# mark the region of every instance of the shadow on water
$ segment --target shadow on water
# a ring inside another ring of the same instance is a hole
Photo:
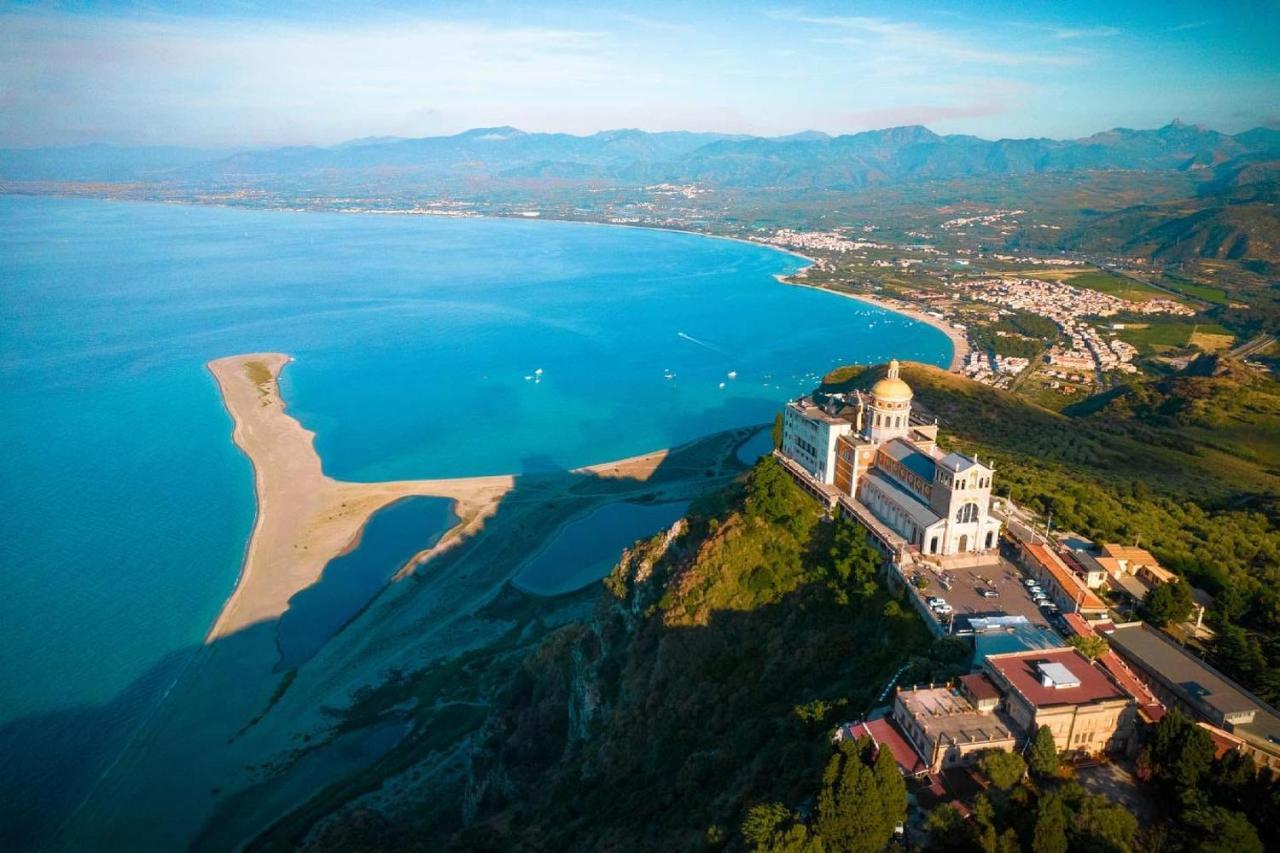
[[[451,499],[438,497],[411,497],[397,501],[378,510],[370,517],[353,548],[328,562],[317,582],[293,595],[279,621],[277,634],[281,657],[279,667],[283,670],[295,669],[313,657],[326,642],[362,610],[405,564],[423,549],[432,547],[457,521]]]
[[[354,679],[350,665],[380,666],[393,655],[353,662],[337,650],[377,641],[399,650],[428,647],[449,658],[460,629],[478,617],[493,628],[492,642],[513,635],[530,644],[554,624],[557,608],[581,607],[582,595],[545,599],[518,593],[507,583],[525,560],[568,521],[614,502],[686,502],[745,470],[735,453],[759,427],[717,433],[671,451],[644,480],[595,473],[545,470],[550,460],[533,457],[483,527],[434,559],[430,569],[388,586],[384,573],[370,594],[374,577],[357,569],[358,583],[332,582],[314,607],[299,593],[291,622],[318,612],[317,623],[289,626],[314,645],[298,670],[280,673],[274,655],[284,620],[264,621],[203,647],[181,649],[161,659],[109,702],[28,715],[0,728],[0,850],[70,849],[91,838],[99,849],[225,849],[260,834],[272,843],[299,838],[315,820],[383,779],[444,748],[434,716],[442,704],[439,696],[422,697],[407,713],[403,704],[370,707],[360,696],[333,693]],[[214,768],[227,766],[225,751],[243,747],[239,735],[273,713],[298,713],[288,705],[297,690],[307,690],[297,700],[323,705],[334,726],[306,745],[279,743],[276,753],[249,757],[261,765],[259,783],[224,790]],[[406,559],[440,536],[428,516],[444,525],[449,501],[445,505],[405,503],[409,525],[422,531]],[[447,729],[456,743],[477,729],[484,719],[468,719]],[[403,672],[361,672],[366,681],[403,678]],[[411,544],[403,535],[388,535],[388,548]],[[343,590],[358,588],[357,601],[342,602]],[[313,757],[331,744],[338,751],[323,760]],[[336,603],[348,614],[338,621]],[[254,804],[242,796],[254,789]],[[365,741],[346,737],[365,732]]]

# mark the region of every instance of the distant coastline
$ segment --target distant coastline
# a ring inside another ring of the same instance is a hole
[[[930,326],[944,333],[952,343],[953,353],[947,369],[951,372],[959,372],[971,350],[966,336],[944,320],[924,313],[920,311],[891,303],[873,296],[841,291],[796,280],[792,277],[779,276],[778,280],[782,283],[791,286],[802,287],[860,301],[909,318]]]

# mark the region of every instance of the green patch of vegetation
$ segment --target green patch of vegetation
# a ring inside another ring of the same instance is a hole
[[[1100,270],[1091,270],[1069,277],[1066,283],[1076,287],[1092,290],[1130,301],[1140,302],[1158,298],[1173,299],[1170,294],[1139,281]]]
[[[1150,319],[1134,323],[1124,322],[1124,328],[1118,331],[1118,337],[1137,348],[1144,355],[1185,348],[1189,343],[1191,335],[1196,328],[1196,324],[1177,320],[1162,320]]]
[[[1046,347],[1058,339],[1060,332],[1059,327],[1050,319],[1024,311],[1016,311],[1011,317],[1001,317],[1000,321],[970,327],[970,335],[977,349],[1007,356],[1034,358],[1042,353]]]
[[[244,364],[244,369],[247,376],[254,385],[258,387],[260,391],[264,391],[273,381],[273,377],[271,372],[267,365],[262,362],[256,361],[249,361]]]
[[[1193,298],[1216,305],[1226,305],[1228,301],[1228,294],[1222,288],[1197,283],[1180,277],[1166,275],[1161,282],[1163,286]]]

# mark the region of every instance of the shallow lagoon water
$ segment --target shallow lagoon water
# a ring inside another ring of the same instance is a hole
[[[549,543],[522,566],[512,582],[517,588],[537,595],[552,596],[575,591],[606,576],[617,562],[621,551],[640,539],[654,534],[668,527],[685,514],[689,502],[645,503],[618,502],[604,505],[581,518],[565,524]]]
[[[145,720],[207,630],[235,583],[254,516],[251,466],[230,441],[231,426],[205,362],[229,354],[273,350],[295,356],[281,383],[289,410],[313,431],[328,474],[353,481],[561,470],[671,446],[720,429],[770,421],[778,406],[839,362],[880,362],[892,356],[945,364],[951,353],[946,337],[929,327],[865,304],[774,281],[805,262],[768,248],[677,233],[551,222],[321,214],[9,196],[0,198],[0,496],[7,510],[0,517],[0,739],[0,798],[31,814],[51,809],[97,772],[123,737]],[[92,720],[93,749],[59,733]]]
[[[359,541],[351,551],[333,559],[326,565],[318,582],[294,595],[276,626],[282,669],[294,669],[308,660],[376,595],[381,588],[417,553],[433,546],[457,521],[450,499],[434,497],[411,497],[396,502],[374,513],[364,527]]]

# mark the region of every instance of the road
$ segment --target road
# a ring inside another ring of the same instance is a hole
[[[1274,336],[1266,334],[1261,334],[1227,352],[1231,358],[1243,359],[1262,351],[1277,340]]]

